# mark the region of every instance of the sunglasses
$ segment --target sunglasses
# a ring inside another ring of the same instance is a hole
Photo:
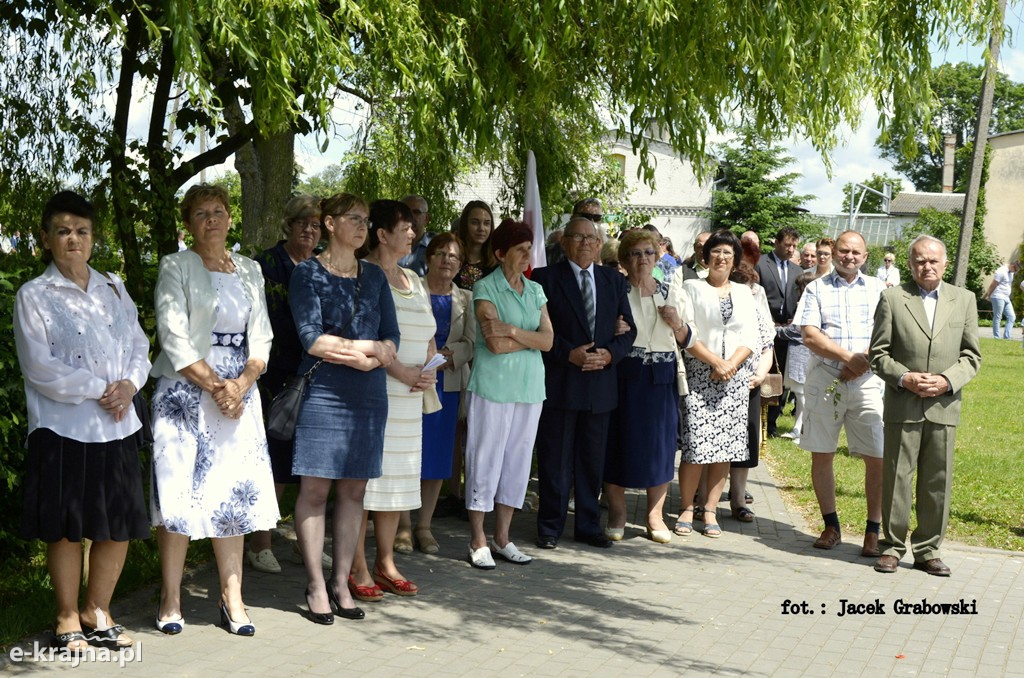
[[[580,217],[585,218],[595,223],[601,223],[604,215],[599,213],[597,214],[583,213],[578,212],[574,213],[574,217]]]

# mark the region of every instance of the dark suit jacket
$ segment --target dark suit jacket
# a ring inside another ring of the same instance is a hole
[[[617,405],[617,379],[615,365],[629,353],[637,335],[628,300],[626,278],[618,272],[599,265],[593,266],[596,297],[594,348],[606,348],[612,355],[611,365],[600,371],[584,372],[567,359],[572,348],[591,342],[581,291],[568,260],[534,270],[531,279],[542,286],[547,297],[547,306],[554,332],[553,348],[544,355],[547,407],[603,413],[613,410]],[[615,337],[617,318],[620,314],[630,326],[630,332]]]
[[[787,279],[785,287],[783,287],[775,254],[773,252],[760,258],[756,266],[757,271],[760,277],[760,284],[764,288],[774,322],[778,324],[790,324],[794,316],[797,304],[796,278],[803,273],[803,269],[790,261],[786,261],[787,273]]]
[[[912,280],[902,285],[885,289],[876,308],[871,342],[869,351],[872,369],[886,384],[883,421],[887,423],[921,422],[926,420],[937,424],[954,425],[959,423],[962,388],[979,370],[981,359],[977,329],[977,305],[975,296],[969,291],[944,283],[940,285],[933,327],[929,327],[926,314],[917,283]],[[952,388],[951,392],[932,398],[922,398],[898,385],[900,377],[908,371],[941,374],[947,378]]]

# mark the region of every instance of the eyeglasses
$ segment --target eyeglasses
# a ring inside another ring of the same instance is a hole
[[[595,223],[601,223],[604,215],[600,213],[595,214],[578,212],[573,214],[576,217],[581,217],[589,220]]]
[[[304,221],[301,219],[297,219],[292,222],[293,225],[299,225],[301,230],[321,230],[321,224],[319,220],[313,221]]]
[[[599,242],[599,237],[592,235],[588,235],[577,233],[566,234],[565,237],[577,243],[584,243],[593,244]]]
[[[652,257],[657,253],[652,249],[646,249],[644,250],[631,250],[628,254],[632,257],[638,259],[642,257],[646,257],[648,258]]]
[[[462,259],[460,255],[451,253],[447,253],[442,251],[436,251],[432,256],[444,261],[456,262],[460,262]]]
[[[344,214],[332,215],[338,218],[345,218],[349,220],[358,227],[361,226],[370,226],[369,218],[355,213],[342,213]]]
[[[734,258],[735,254],[732,249],[724,249],[716,248],[710,251],[710,255],[723,259],[729,260]]]
[[[893,263],[894,261],[894,259],[887,258],[883,261],[886,263]]]

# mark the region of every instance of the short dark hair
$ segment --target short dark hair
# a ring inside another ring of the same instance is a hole
[[[794,228],[789,225],[778,230],[775,236],[775,242],[792,238],[798,241],[800,240],[800,233]]]
[[[413,223],[413,216],[409,207],[401,202],[393,200],[377,200],[369,205],[369,221],[367,247],[369,251],[375,250],[380,244],[379,233],[381,229],[391,233],[400,222]]]
[[[91,224],[95,225],[95,207],[84,197],[76,192],[64,190],[54,194],[47,202],[44,207],[41,220],[41,234],[49,234],[53,224],[53,220],[57,215],[66,213],[89,220]],[[44,263],[52,262],[52,253],[47,249],[43,248],[41,258]]]
[[[60,191],[52,196],[44,206],[41,222],[42,231],[48,232],[52,226],[52,219],[58,214],[67,213],[87,219],[91,222],[95,222],[95,209],[91,202],[81,195],[72,191]]]
[[[502,253],[502,255],[513,247],[524,242],[534,242],[533,230],[527,223],[506,218],[501,223],[491,234],[491,245],[495,254]]]
[[[465,257],[465,247],[462,241],[456,234],[449,232],[445,232],[437,234],[433,237],[427,246],[425,254],[428,260],[439,250],[451,244],[455,244],[459,251],[460,258],[464,261]]]
[[[720,245],[729,245],[734,251],[733,265],[734,270],[741,260],[742,254],[741,245],[739,240],[733,232],[727,229],[722,229],[713,233],[703,245],[702,253],[702,257],[705,264],[709,263],[711,250]]]
[[[600,208],[602,208],[600,200],[593,197],[587,197],[589,198],[584,198],[576,202],[573,207],[573,214],[580,214],[582,209],[593,206]]]

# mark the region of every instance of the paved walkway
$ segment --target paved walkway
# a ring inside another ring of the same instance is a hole
[[[635,510],[624,541],[604,551],[566,541],[546,553],[533,547],[534,515],[518,514],[513,524],[513,539],[536,560],[526,567],[500,562],[493,572],[474,571],[466,561],[468,524],[450,517],[436,521],[435,534],[443,546],[439,556],[399,556],[401,569],[422,588],[419,597],[404,600],[388,594],[383,603],[363,605],[368,617],[356,623],[338,619],[331,627],[316,626],[303,616],[304,572],[290,558],[292,544],[282,537],[274,546],[285,572],[274,576],[246,570],[245,595],[258,634],[253,638],[233,637],[218,627],[216,572],[209,566],[192,575],[184,601],[187,627],[180,636],[166,637],[154,630],[155,592],[150,590],[118,604],[119,618],[137,640],[137,655],[121,669],[116,663],[86,662],[77,668],[78,675],[204,676],[230,674],[270,675],[545,676],[809,675],[814,676],[945,675],[1024,676],[1024,556],[948,544],[944,557],[954,576],[944,580],[911,569],[906,561],[894,576],[874,573],[871,560],[858,557],[860,534],[830,553],[812,549],[814,535],[798,514],[786,506],[763,465],[750,474],[757,522],[742,525],[728,517],[727,504],[718,511],[725,535],[716,541],[697,534],[660,546],[642,536],[643,499],[630,494]],[[976,615],[898,614],[898,602],[919,603],[966,602],[976,607]],[[0,672],[15,675],[70,668],[56,661],[12,661],[2,658]],[[840,615],[843,601],[881,604],[885,614]],[[786,602],[807,608],[804,614],[783,614]],[[679,506],[675,484],[671,507]]]

